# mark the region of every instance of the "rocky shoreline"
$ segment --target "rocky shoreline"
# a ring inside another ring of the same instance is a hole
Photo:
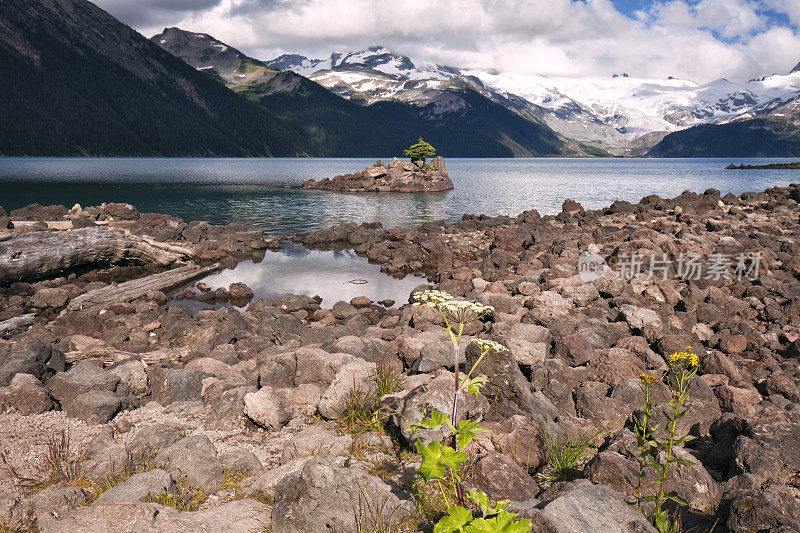
[[[445,404],[452,397],[453,363],[439,315],[428,307],[385,308],[361,297],[323,309],[318,299],[295,295],[256,300],[243,312],[231,307],[193,311],[157,289],[95,308],[70,305],[82,297],[183,268],[236,262],[280,245],[278,240],[235,224],[216,226],[139,212],[123,203],[86,208],[32,206],[0,215],[2,227],[0,258],[21,234],[57,232],[114,231],[176,256],[172,265],[137,264],[133,253],[22,283],[7,279],[0,289],[0,322],[26,319],[0,333],[0,441],[5,468],[0,476],[0,526],[26,531],[130,531],[129,523],[143,524],[141,531],[354,531],[363,523],[364,497],[380,503],[395,531],[431,531],[437,510],[415,472],[419,465],[407,424],[422,420],[428,403]],[[385,229],[378,224],[344,224],[294,237],[307,247],[351,247],[392,275],[413,273],[427,276],[433,287],[494,307],[493,316],[470,324],[466,336],[499,341],[511,350],[480,367],[488,382],[483,394],[465,401],[463,412],[487,428],[469,448],[468,486],[485,492],[494,500],[511,499],[510,509],[534,522],[534,531],[655,531],[626,500],[633,494],[625,479],[636,476],[634,425],[642,399],[638,375],[665,370],[670,354],[691,346],[701,362],[678,433],[696,437],[675,452],[686,464],[676,465],[666,490],[688,503],[679,513],[685,529],[724,531],[800,531],[800,183],[763,192],[721,196],[716,190],[664,199],[654,195],[592,211],[569,199],[556,216],[527,211],[515,217],[466,215],[457,223],[431,222],[418,227]],[[594,435],[594,447],[585,454],[573,481],[547,482],[551,460],[537,428],[551,424],[569,436]],[[378,370],[400,376],[398,390],[379,399],[385,417],[361,432],[341,418],[352,389],[373,391]],[[68,475],[52,476],[47,460],[69,434]],[[246,285],[234,284],[219,299],[248,298]],[[654,402],[657,424],[666,427],[663,390]],[[683,271],[688,257],[700,257],[701,273]]]
[[[454,186],[447,172],[444,159],[440,157],[436,157],[426,166],[421,162],[404,162],[394,158],[389,164],[384,166],[380,161],[360,172],[337,176],[332,179],[327,178],[317,181],[310,179],[302,182],[302,188],[309,190],[320,190],[346,192],[438,192],[453,189]]]
[[[763,165],[749,165],[741,164],[737,166],[733,164],[728,165],[725,169],[776,169],[791,170],[800,169],[800,162],[792,162],[790,163],[774,163]]]

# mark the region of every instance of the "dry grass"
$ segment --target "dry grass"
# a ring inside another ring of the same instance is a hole
[[[62,430],[48,434],[46,444],[47,452],[42,462],[36,466],[36,473],[32,476],[21,475],[7,460],[5,455],[0,455],[0,459],[8,470],[17,488],[24,494],[32,494],[58,483],[89,489],[93,488],[91,481],[84,475],[83,466],[85,458],[74,453],[71,448],[71,436],[69,430]]]

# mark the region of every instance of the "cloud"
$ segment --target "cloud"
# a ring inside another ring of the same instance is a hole
[[[286,52],[297,52],[313,57],[326,57],[333,51],[357,50],[380,44],[416,59],[454,66],[556,76],[588,76],[627,72],[633,76],[661,78],[671,75],[704,82],[715,78],[747,79],[789,70],[800,58],[800,38],[796,26],[800,21],[800,1],[784,0],[661,0],[629,17],[617,10],[611,0],[286,0],[147,0],[134,3],[129,0],[97,0],[98,4],[149,36],[173,24],[187,30],[208,33],[258,58],[268,59]],[[793,26],[777,26],[767,12],[768,8],[784,14]]]

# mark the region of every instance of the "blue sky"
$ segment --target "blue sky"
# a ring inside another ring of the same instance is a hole
[[[313,57],[328,57],[332,51],[353,51],[379,44],[415,59],[466,68],[487,69],[513,73],[573,77],[606,76],[623,71],[638,77],[661,78],[672,76],[703,82],[722,77],[743,81],[776,73],[787,73],[800,59],[800,0],[391,0],[165,0],[94,0],[97,4],[149,37],[170,25],[209,34],[256,57],[265,60],[290,51]]]

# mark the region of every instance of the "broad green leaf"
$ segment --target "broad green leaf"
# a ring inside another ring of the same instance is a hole
[[[445,533],[462,532],[464,531],[463,527],[473,519],[472,513],[464,507],[458,506],[453,506],[448,511],[448,515],[444,516],[434,527],[434,533]]]
[[[485,493],[478,491],[469,491],[467,495],[478,507],[481,513],[482,517],[487,518],[485,517],[497,514],[508,506],[510,500],[504,500],[498,501],[493,507],[489,498]]]
[[[411,425],[412,430],[428,429],[429,430],[438,430],[444,424],[449,421],[449,415],[446,415],[437,410],[433,410],[428,417],[420,422]]]
[[[477,518],[464,528],[464,533],[528,533],[532,530],[532,525],[526,518],[515,522],[517,515],[503,511],[502,510],[497,516],[489,519]]]
[[[675,459],[674,462],[683,466],[685,466],[690,467],[695,465],[696,464],[689,460],[683,459]]]
[[[463,449],[475,438],[477,434],[487,432],[478,423],[471,420],[466,419],[458,422],[458,426],[456,430],[457,439],[458,446]]]
[[[461,464],[467,460],[467,456],[464,452],[459,452],[448,446],[442,446],[441,442],[435,441],[426,446],[419,439],[417,442],[417,448],[422,457],[422,462],[417,472],[426,480],[437,479],[446,479],[446,467],[450,468],[454,473],[458,473]]]

